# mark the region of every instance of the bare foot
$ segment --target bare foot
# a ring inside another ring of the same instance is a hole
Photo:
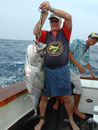
[[[40,121],[34,128],[34,130],[41,130],[42,126],[46,123],[45,122],[44,120],[40,120]]]
[[[76,125],[74,121],[70,121],[70,124],[73,130],[80,130],[80,128]]]
[[[58,110],[59,102],[59,100],[56,100],[55,104],[53,105],[53,109],[56,110]]]
[[[53,107],[54,110],[58,110],[58,104],[54,104]]]
[[[82,119],[85,119],[86,117],[87,116],[83,113],[78,111],[74,111],[74,113]]]

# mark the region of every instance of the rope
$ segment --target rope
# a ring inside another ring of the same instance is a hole
[[[39,11],[41,12],[40,17],[39,25],[38,30],[38,40],[39,40],[41,33],[42,22],[43,16],[43,11]]]

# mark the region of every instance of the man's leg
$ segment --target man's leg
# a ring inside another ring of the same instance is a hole
[[[46,109],[47,106],[48,96],[42,96],[39,107],[40,107],[40,115],[44,117],[45,117]],[[40,119],[39,123],[35,126],[34,130],[41,130],[42,126],[45,124],[45,120],[44,119]]]
[[[84,113],[80,112],[79,112],[78,108],[80,100],[81,95],[79,94],[75,94],[74,97],[74,103],[73,112],[78,116],[83,119],[87,118],[86,117],[86,115]]]
[[[80,75],[74,74],[71,76],[71,82],[72,82],[74,86],[73,93],[75,94],[74,97],[74,103],[73,112],[82,119],[85,119],[86,117],[86,115],[84,113],[80,112],[79,113],[78,106],[79,104],[82,91],[82,88],[80,79]]]
[[[64,101],[64,105],[66,110],[68,114],[70,124],[73,130],[80,130],[78,126],[76,124],[73,119],[73,107],[72,102],[71,95],[67,95],[69,96],[64,96],[62,97]]]

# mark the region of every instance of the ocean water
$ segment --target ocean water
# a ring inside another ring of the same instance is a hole
[[[26,51],[27,46],[32,43],[32,41],[16,40],[8,40],[0,39],[0,87],[3,88],[7,86],[15,83],[21,81],[25,80],[25,78],[22,74],[24,70],[25,59]],[[93,71],[97,77],[98,75],[98,45],[94,46],[91,47],[90,56],[90,62],[92,66]],[[89,71],[87,69],[87,72],[85,74],[86,76],[90,75]]]
[[[27,46],[33,42],[31,41],[15,40],[6,40],[0,39],[0,87],[4,88],[5,87],[14,83],[21,81],[23,81],[25,78],[22,74],[24,70],[25,59],[26,51]]]

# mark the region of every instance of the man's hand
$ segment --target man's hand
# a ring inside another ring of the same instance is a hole
[[[85,72],[85,68],[74,58],[70,50],[69,51],[69,59],[75,66],[76,64],[76,66],[78,69],[80,73],[84,73]]]
[[[47,1],[43,2],[40,6],[40,9],[44,11],[51,11],[51,7],[49,2]]]
[[[93,80],[94,78],[95,80],[95,75],[90,64],[86,64],[86,66],[90,72]]]
[[[94,74],[95,73],[91,73],[92,79],[95,79],[96,78]]]
[[[80,73],[85,73],[85,68],[80,64],[78,64],[77,67]]]

